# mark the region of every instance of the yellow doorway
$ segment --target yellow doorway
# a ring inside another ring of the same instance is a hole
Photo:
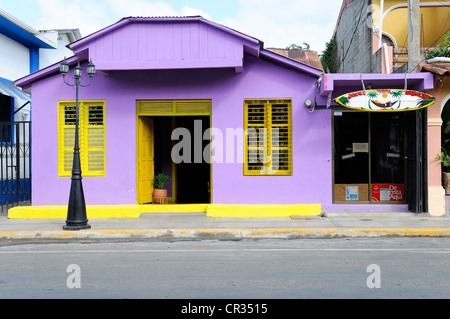
[[[181,117],[185,118],[199,116],[209,116],[209,128],[211,125],[211,100],[196,100],[150,101],[146,100],[144,101],[137,101],[137,190],[137,204],[143,204],[152,203],[153,182],[155,171],[155,156],[158,151],[159,147],[155,150],[156,141],[161,145],[161,141],[155,135],[156,131],[160,132],[156,127],[155,121],[158,121],[158,126],[161,127],[161,121],[166,121],[168,117],[172,118],[172,122],[171,129],[174,129],[175,123],[177,118]],[[168,199],[171,204],[177,202],[177,165],[172,162],[171,181],[168,186],[170,195]],[[212,196],[212,182],[211,165],[209,165],[209,183],[206,183]],[[167,144],[166,140],[163,144]]]
[[[154,172],[154,122],[152,118],[148,117],[138,117],[138,161],[137,165],[138,167],[138,204],[152,203]]]

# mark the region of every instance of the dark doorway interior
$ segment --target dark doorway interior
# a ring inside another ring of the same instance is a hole
[[[191,161],[185,161],[176,165],[176,181],[177,203],[209,203],[210,201],[209,195],[210,169],[209,158],[204,159],[203,151],[210,142],[210,139],[203,140],[204,131],[210,127],[210,120],[209,116],[182,116],[178,117],[175,117],[175,127],[181,127],[189,130],[191,138]],[[195,154],[194,152],[199,150],[199,143],[201,143],[201,161],[199,154]],[[196,126],[198,131],[201,123],[201,136],[194,130],[194,126]]]
[[[172,167],[171,152],[171,147],[172,143],[171,139],[172,125],[172,120],[173,120],[171,116],[159,116],[154,118],[154,174],[163,173],[169,176],[169,180],[165,186],[169,198],[173,197],[173,183],[174,179]]]

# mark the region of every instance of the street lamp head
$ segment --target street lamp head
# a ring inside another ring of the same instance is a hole
[[[94,76],[96,71],[95,66],[92,62],[92,59],[90,59],[90,61],[87,67],[87,72],[91,79],[92,77],[93,79],[93,75]]]
[[[78,63],[74,70],[74,76],[76,79],[80,79],[82,74],[82,70],[79,61]]]
[[[69,66],[67,62],[66,63],[66,59],[65,57],[63,61],[60,65],[60,74],[61,72],[64,77],[68,72],[69,70]]]

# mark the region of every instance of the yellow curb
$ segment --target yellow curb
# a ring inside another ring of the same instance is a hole
[[[222,204],[167,204],[162,205],[156,204],[150,204],[148,205],[90,205],[86,206],[86,214],[88,219],[93,218],[139,218],[141,213],[162,213],[171,212],[175,213],[198,212],[205,212],[208,217],[252,217],[256,218],[275,217],[304,216],[321,216],[321,204],[308,204],[288,205],[281,204],[277,205],[253,204],[246,205]],[[51,205],[47,206],[20,206],[9,209],[8,214],[8,218],[13,219],[65,219],[67,216],[67,206],[57,205]]]
[[[93,218],[139,218],[141,213],[168,212],[206,212],[207,204],[192,204],[188,205],[86,205],[86,214],[88,219]],[[51,205],[47,206],[20,206],[12,208],[8,211],[8,218],[13,219],[63,219],[67,218],[67,206],[57,205]]]
[[[9,209],[8,214],[8,218],[13,219],[67,219],[67,206],[62,206],[52,205],[50,206],[19,206]],[[87,218],[139,218],[140,214],[139,207],[138,205],[88,205],[86,208],[86,212]]]
[[[356,237],[450,237],[450,228],[263,228],[259,229],[245,228],[207,228],[205,229],[199,228],[197,229],[131,229],[109,230],[92,230],[69,231],[59,230],[23,231],[0,231],[0,239],[95,239],[128,238],[163,238],[167,237],[174,238],[197,238],[201,239],[218,238],[287,238],[287,239],[312,237],[319,238]]]

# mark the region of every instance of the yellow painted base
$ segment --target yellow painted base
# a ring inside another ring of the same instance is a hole
[[[20,206],[9,209],[8,214],[8,218],[15,219],[63,219],[67,218],[67,206]],[[139,205],[90,205],[86,207],[86,213],[88,218],[139,218],[140,214]]]
[[[209,217],[287,217],[296,215],[301,216],[316,216],[321,215],[321,205],[317,204],[303,205],[242,205],[220,204],[185,204],[161,205],[156,204],[152,205],[88,205],[86,208],[87,218],[139,218],[140,214],[145,213],[172,212],[176,213],[199,212],[204,212]],[[13,219],[63,219],[67,218],[67,206],[20,206],[12,208],[8,211],[8,218]]]
[[[167,212],[181,212],[179,213],[188,212],[207,212],[207,207],[211,204],[167,204],[169,205],[162,204],[164,205],[158,204],[151,204],[147,205],[139,205],[139,206],[141,213]]]

